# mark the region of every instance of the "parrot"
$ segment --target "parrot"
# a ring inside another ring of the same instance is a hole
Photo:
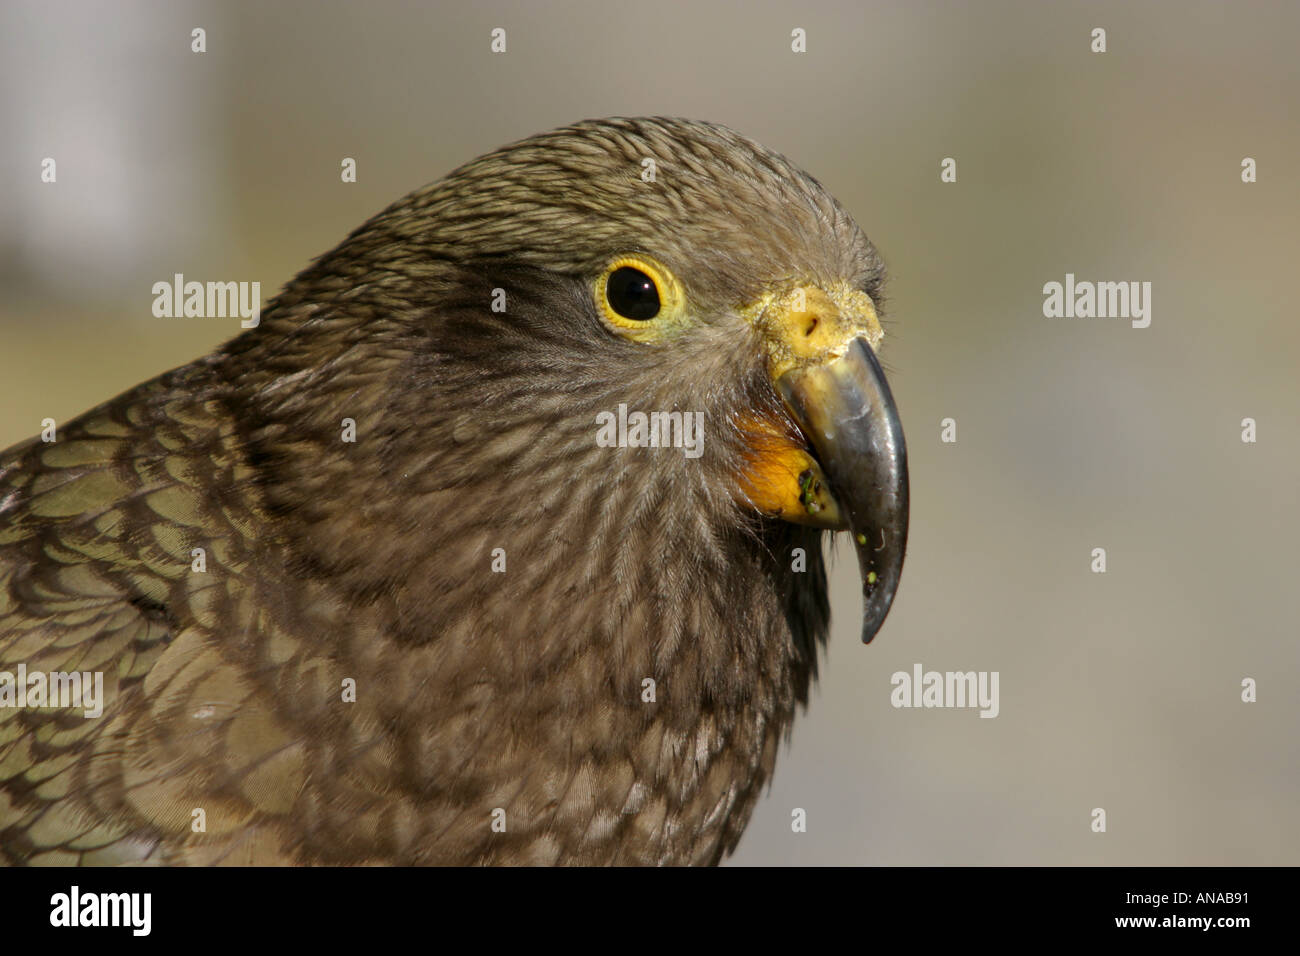
[[[880,360],[886,265],[857,223],[817,180],[780,155],[718,123],[650,116],[583,121],[497,148],[391,204],[290,280],[248,328],[217,349],[0,454],[0,861],[14,865],[714,865],[734,851],[817,675],[830,623],[825,544],[847,532],[861,572],[863,641],[879,632],[900,584],[909,516],[906,447],[897,407]]]

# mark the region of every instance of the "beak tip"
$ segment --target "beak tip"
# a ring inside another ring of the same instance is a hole
[[[862,644],[870,644],[880,630],[891,609],[894,595],[892,588],[884,592],[880,592],[872,585],[865,585],[864,590],[864,604],[862,626]]]

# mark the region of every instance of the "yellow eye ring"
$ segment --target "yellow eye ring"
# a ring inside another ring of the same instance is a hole
[[[613,260],[596,279],[593,290],[595,298],[607,323],[633,338],[653,338],[655,327],[680,317],[683,298],[680,285],[667,269],[648,257],[625,255]]]

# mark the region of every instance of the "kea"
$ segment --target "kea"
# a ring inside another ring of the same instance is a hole
[[[734,849],[816,675],[830,620],[823,538],[847,530],[861,568],[864,641],[876,635],[895,596],[907,543],[908,487],[903,429],[878,358],[884,262],[852,217],[815,179],[759,144],[712,123],[653,118],[585,121],[487,153],[389,206],[300,273],[262,311],[260,323],[219,348],[0,455],[0,860],[13,864],[525,864],[716,864]]]

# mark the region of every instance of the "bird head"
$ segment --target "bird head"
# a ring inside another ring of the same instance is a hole
[[[330,424],[350,414],[379,451],[354,463],[368,482],[401,482],[407,501],[451,501],[454,527],[439,530],[493,544],[491,529],[544,529],[555,549],[569,549],[574,589],[607,577],[625,583],[656,574],[706,574],[710,563],[689,550],[690,541],[715,546],[741,532],[757,543],[772,522],[852,533],[865,597],[863,640],[874,637],[893,601],[907,543],[908,485],[904,434],[876,353],[883,335],[879,317],[884,266],[863,231],[818,182],[783,158],[721,125],[657,118],[589,121],[523,140],[474,160],[377,215],[290,284],[232,356],[253,348],[266,375],[258,391],[269,419],[301,428],[305,408]],[[695,414],[702,430],[698,455],[673,447],[608,447],[599,429],[625,413]],[[374,499],[344,544],[321,544],[316,558],[336,570],[355,560],[358,537],[382,553],[388,544],[368,533],[390,506]],[[645,546],[594,558],[592,541],[611,537]],[[419,532],[419,513],[388,514],[388,527]],[[317,350],[308,376],[291,356],[307,347]],[[318,508],[332,496],[322,482]]]

